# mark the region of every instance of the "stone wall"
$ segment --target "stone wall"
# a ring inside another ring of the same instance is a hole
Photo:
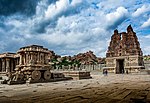
[[[150,70],[150,61],[144,61],[144,65],[146,70]]]
[[[74,69],[79,70],[85,70],[89,71],[98,70],[102,70],[104,66],[105,68],[106,66],[106,64],[98,64],[94,65],[81,65],[78,69],[77,67]],[[150,70],[150,61],[144,61],[144,63],[145,69]],[[73,70],[68,68],[71,68],[68,66],[64,66],[64,68],[60,69],[57,68],[57,69],[54,70]]]
[[[62,71],[66,70],[70,71],[75,70],[84,70],[89,71],[98,70],[102,70],[104,66],[105,68],[106,64],[97,64],[95,65],[82,65],[79,67],[70,68],[70,66],[64,66],[61,68],[57,68],[54,70],[58,71]]]

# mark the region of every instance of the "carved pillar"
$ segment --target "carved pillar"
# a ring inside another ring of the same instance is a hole
[[[37,57],[37,64],[40,63],[40,55],[38,50]]]
[[[26,64],[28,64],[29,63],[29,59],[28,52],[26,52]]]
[[[12,58],[11,63],[11,72],[14,71],[14,60]]]
[[[10,72],[10,59],[8,58],[6,58],[6,72]]]
[[[24,66],[24,55],[22,55],[22,63]]]
[[[35,54],[35,64],[37,64],[37,59],[38,61],[37,55],[37,51]]]
[[[33,53],[31,51],[30,55],[31,57],[31,62],[33,59]]]
[[[16,58],[16,63],[18,66],[20,62],[20,58]]]
[[[45,59],[44,57],[45,61],[45,64],[48,64],[48,54],[45,54]]]
[[[24,55],[22,55],[22,63],[24,66]]]
[[[26,53],[25,51],[24,58],[24,65],[26,65]]]
[[[30,65],[31,61],[31,56],[30,52],[28,52],[28,56],[29,62],[28,62]]]
[[[2,59],[2,72],[5,72],[5,59]]]
[[[21,54],[20,57],[19,65],[22,65],[22,60],[23,58]]]
[[[0,58],[0,72],[2,72],[2,60]]]
[[[40,61],[42,65],[43,63],[43,53],[40,53]]]
[[[43,57],[44,63],[45,65],[47,61],[46,60],[46,54],[44,54],[44,59]]]
[[[35,53],[31,52],[31,64],[32,64],[36,63],[34,61],[34,54]]]
[[[71,68],[71,65],[69,65],[69,72]]]
[[[30,62],[30,52],[28,52],[28,65]]]
[[[24,66],[26,63],[26,54],[24,54]]]
[[[38,51],[38,61],[40,64],[40,53]]]

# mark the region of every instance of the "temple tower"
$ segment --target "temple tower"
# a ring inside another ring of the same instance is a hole
[[[107,68],[109,72],[120,73],[125,73],[125,71],[133,72],[137,72],[141,69],[144,69],[143,56],[143,55],[142,51],[140,47],[140,42],[139,44],[138,39],[135,32],[133,30],[130,24],[127,28],[127,34],[126,32],[118,33],[118,30],[114,30],[114,34],[111,36],[111,40],[106,54],[106,67],[104,68]]]

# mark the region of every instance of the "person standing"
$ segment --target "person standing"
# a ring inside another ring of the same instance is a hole
[[[105,73],[107,77],[108,72],[106,68]]]

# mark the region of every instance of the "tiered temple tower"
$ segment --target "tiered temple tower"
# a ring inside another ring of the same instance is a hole
[[[120,73],[124,73],[126,71],[132,72],[136,72],[144,68],[143,59],[143,54],[141,50],[140,45],[138,41],[138,39],[135,32],[133,30],[130,24],[127,28],[127,34],[126,32],[118,33],[118,30],[114,30],[114,34],[111,37],[110,46],[109,44],[108,50],[106,54],[106,68],[111,72]]]

